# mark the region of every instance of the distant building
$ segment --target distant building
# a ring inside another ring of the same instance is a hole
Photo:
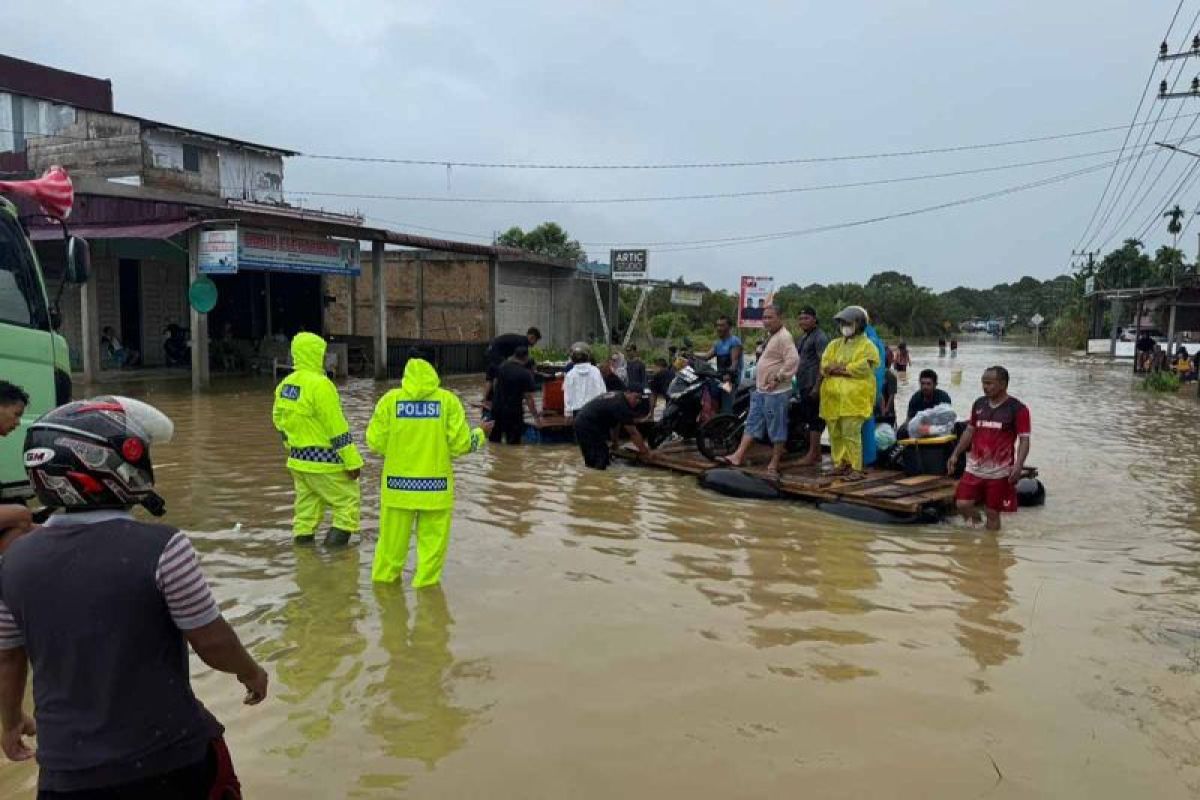
[[[497,333],[540,325],[550,344],[566,344],[600,327],[597,306],[565,301],[592,291],[575,267],[509,248],[434,239],[364,226],[361,217],[307,210],[286,203],[284,164],[296,152],[116,112],[110,82],[0,55],[0,173],[34,178],[53,164],[67,168],[76,187],[76,205],[69,222],[71,231],[90,240],[94,273],[85,288],[68,287],[63,296],[62,331],[70,345],[74,365],[89,381],[110,367],[99,347],[100,330],[111,325],[125,345],[142,352],[145,366],[164,364],[163,333],[172,324],[189,329],[194,346],[193,383],[201,387],[208,382],[208,341],[229,327],[234,337],[254,347],[305,330],[377,341],[348,342],[373,354],[376,375],[386,372],[379,336],[481,344]],[[187,287],[205,269],[198,254],[208,231],[236,231],[237,265],[208,270],[218,290],[218,305],[208,314],[191,313]],[[426,254],[388,254],[384,263],[398,266],[394,274],[387,274],[385,314],[376,315],[371,282],[359,280],[361,265],[384,255],[384,247],[419,247]],[[54,284],[62,268],[61,228],[31,217],[30,226],[49,280]],[[420,264],[422,292],[401,293],[411,280],[401,266]],[[370,242],[373,253],[359,256],[359,242]]]

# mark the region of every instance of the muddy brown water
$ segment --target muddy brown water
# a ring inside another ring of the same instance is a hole
[[[223,722],[249,797],[757,798],[803,794],[818,797],[1180,798],[1200,795],[1200,532],[1197,521],[1196,398],[1149,396],[1135,389],[1125,368],[969,338],[955,361],[918,347],[902,401],[925,365],[938,369],[961,414],[977,394],[981,368],[998,361],[1013,370],[1012,393],[1032,406],[1033,456],[1049,491],[1047,507],[1006,516],[999,536],[948,525],[885,527],[844,520],[799,504],[732,500],[700,490],[694,478],[632,466],[587,473],[572,446],[498,448],[460,461],[457,516],[442,590],[373,587],[369,579],[379,462],[370,458],[364,477],[364,542],[346,551],[297,550],[289,542],[290,484],[269,418],[270,386],[263,383],[218,383],[216,392],[194,398],[179,384],[129,386],[125,391],[158,404],[177,421],[176,440],[155,454],[170,521],[192,533],[225,614],[272,673],[272,695],[261,707],[243,708],[237,682],[193,662],[195,690]],[[351,381],[342,394],[359,438],[382,386]],[[37,772],[30,765],[0,765],[0,795],[32,798]],[[453,379],[464,396],[477,395],[477,379]],[[951,385],[951,368],[964,370],[962,385]]]

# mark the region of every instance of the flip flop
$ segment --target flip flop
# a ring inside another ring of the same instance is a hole
[[[737,468],[742,465],[734,464],[727,456],[719,456],[713,460],[718,464],[726,467],[733,468]]]
[[[765,479],[769,482],[777,484],[781,482],[781,474],[779,470],[768,469],[765,473]]]

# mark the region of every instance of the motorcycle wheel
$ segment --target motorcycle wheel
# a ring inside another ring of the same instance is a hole
[[[711,461],[715,461],[720,457],[728,456],[736,450],[744,430],[744,421],[739,417],[732,414],[718,414],[701,426],[696,436],[697,447],[701,454]]]

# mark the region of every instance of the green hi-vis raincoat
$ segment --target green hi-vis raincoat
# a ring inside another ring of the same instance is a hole
[[[879,351],[875,344],[862,332],[848,339],[840,336],[830,341],[822,355],[821,362],[822,369],[835,363],[847,367],[850,376],[823,377],[820,388],[820,412],[823,419],[830,420],[845,417],[867,418],[872,416],[876,397],[876,381],[874,372],[879,363]]]
[[[276,388],[272,416],[274,426],[282,434],[285,448],[288,453],[287,467],[298,472],[331,473],[361,469],[363,460],[354,443],[341,407],[339,392],[324,372],[325,341],[313,333],[298,333],[291,343],[293,373],[284,378]]]
[[[400,387],[387,392],[378,402],[367,430],[366,439],[368,447],[385,458],[381,484],[381,504],[386,507],[420,510],[452,509],[454,499],[454,478],[451,460],[482,448],[486,438],[480,428],[469,428],[463,406],[456,395],[440,387],[439,378],[431,363],[414,357],[408,361]]]

